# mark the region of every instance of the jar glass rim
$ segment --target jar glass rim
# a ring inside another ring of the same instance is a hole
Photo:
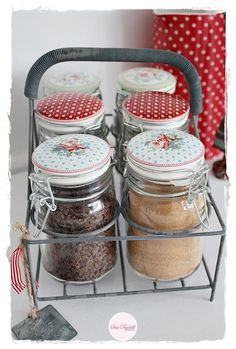
[[[135,191],[143,195],[151,196],[156,197],[175,197],[179,196],[186,195],[189,191],[191,185],[193,190],[197,189],[200,185],[206,183],[206,177],[209,171],[209,166],[204,164],[196,171],[189,171],[186,177],[186,171],[178,171],[179,178],[172,179],[170,178],[155,179],[151,178],[147,178],[138,173],[132,168],[128,164],[127,169],[127,175],[126,179],[127,185],[131,187]]]

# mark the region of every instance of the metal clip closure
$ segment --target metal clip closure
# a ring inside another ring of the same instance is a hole
[[[35,229],[33,235],[34,237],[38,237],[43,230],[48,218],[50,212],[52,212],[56,211],[57,207],[55,203],[55,199],[51,188],[50,181],[50,176],[45,179],[40,178],[37,174],[30,174],[29,178],[30,180],[32,192],[29,198],[32,202],[32,205],[35,206],[35,216],[36,214],[35,221],[36,221],[35,225]],[[40,229],[38,229],[39,219],[39,213],[40,207],[44,207],[42,206],[47,206],[47,211],[43,221]],[[43,194],[44,192],[49,193],[49,196],[44,196]]]
[[[129,142],[126,142],[122,144],[122,160],[124,164],[123,177],[126,178],[127,176],[127,143]]]
[[[116,95],[116,105],[118,103],[119,95],[125,98],[130,95],[130,93],[121,89],[118,89]]]
[[[210,224],[207,205],[206,196],[210,191],[210,189],[207,184],[208,182],[208,178],[209,166],[205,165],[199,170],[193,173],[191,177],[188,193],[188,197],[187,201],[189,204],[194,206],[196,213],[201,224],[204,228],[208,229],[210,228]],[[203,196],[204,206],[205,219],[202,219],[201,215],[197,206],[196,200],[197,200],[200,195],[202,195]]]
[[[126,121],[126,122],[123,123],[124,129],[126,128],[129,129],[133,130],[134,132],[141,133],[145,130],[143,130],[143,125],[141,123],[137,125],[135,125],[131,123]]]
[[[118,162],[115,150],[111,157],[111,167],[115,166]],[[116,150],[116,146],[110,146],[111,149]]]
[[[87,127],[83,127],[82,129],[84,134],[92,134],[97,131],[101,132],[104,137],[108,137],[107,136],[109,132],[109,127],[103,122],[105,121],[101,121],[101,122],[95,124]]]
[[[91,131],[95,131],[100,128],[102,127],[102,122],[100,122],[98,123],[87,127],[83,127],[83,133],[86,134],[90,134]]]

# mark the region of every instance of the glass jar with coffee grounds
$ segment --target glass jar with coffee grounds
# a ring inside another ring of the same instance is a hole
[[[103,101],[96,96],[83,93],[73,92],[59,92],[45,97],[38,101],[35,113],[39,144],[46,140],[63,134],[72,134],[76,133],[83,134],[89,134],[94,135],[103,139],[106,139],[108,133],[108,129],[105,123],[104,106]]]
[[[208,168],[204,163],[204,146],[197,138],[182,131],[174,130],[164,130],[160,131],[147,131],[136,136],[128,143],[127,154],[127,163],[128,161],[125,199],[129,219],[136,224],[128,226],[128,233],[137,237],[148,233],[140,229],[145,228],[158,232],[175,232],[192,230],[201,225],[207,228],[209,226],[206,196],[209,191],[207,184],[207,176]],[[191,274],[199,266],[202,256],[200,237],[188,237],[184,238],[127,241],[127,254],[130,265],[140,274],[153,279],[167,281],[183,278]]]
[[[32,192],[31,198],[35,205],[35,221],[45,238],[52,238],[76,236],[81,234],[103,236],[115,236],[116,202],[111,172],[110,147],[105,141],[97,137],[89,135],[63,135],[41,143],[33,153],[32,159],[35,169],[35,173],[31,174]],[[42,263],[47,272],[56,279],[69,282],[88,282],[100,279],[113,269],[116,261],[116,241],[84,241],[66,243],[46,244],[42,246]]]

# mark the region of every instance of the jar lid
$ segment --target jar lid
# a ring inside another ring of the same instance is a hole
[[[43,175],[52,177],[52,182],[60,184],[78,184],[87,183],[97,178],[104,173],[109,168],[110,164],[111,149],[107,142],[95,136],[83,134],[73,134],[71,135],[64,135],[52,138],[40,144],[35,150],[32,155],[32,162],[35,167],[35,171]]]
[[[37,115],[40,119],[45,120],[48,122],[60,124],[68,124],[80,123],[89,119],[94,118],[101,116],[104,112],[104,105],[102,101],[98,97],[86,94],[71,92],[66,93],[62,92],[56,94],[48,95],[41,99],[37,105],[36,110]]]
[[[194,136],[179,130],[153,130],[141,133],[132,138],[129,142],[127,148],[127,159],[128,163],[134,171],[142,175],[147,178],[154,179],[174,179],[188,176],[191,172],[199,169],[204,162],[204,158],[205,150],[204,146],[200,140]]]
[[[97,76],[83,72],[64,72],[66,73],[61,73],[49,76],[45,78],[44,83],[44,88],[51,90],[55,92],[72,91],[76,91],[86,93],[92,93],[98,89],[100,84],[100,80]]]
[[[144,92],[138,92],[127,97],[125,99],[123,103],[123,108],[124,116],[126,116],[139,121],[141,120],[146,122],[165,123],[180,121],[181,122],[185,122],[188,117],[190,107],[187,101],[181,97],[175,94],[171,94],[163,92],[149,91]]]
[[[174,89],[175,91],[176,82],[176,78],[170,73],[161,69],[144,67],[135,67],[137,68],[130,69],[122,72],[118,77],[118,81],[122,89],[129,92],[134,92],[155,90],[158,91],[167,92]]]

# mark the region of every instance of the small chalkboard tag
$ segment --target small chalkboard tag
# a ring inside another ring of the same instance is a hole
[[[77,335],[77,332],[68,322],[52,305],[48,305],[39,311],[36,319],[27,318],[12,328],[12,332],[13,332],[17,339],[22,340],[45,341],[45,340],[52,341],[69,341]]]

